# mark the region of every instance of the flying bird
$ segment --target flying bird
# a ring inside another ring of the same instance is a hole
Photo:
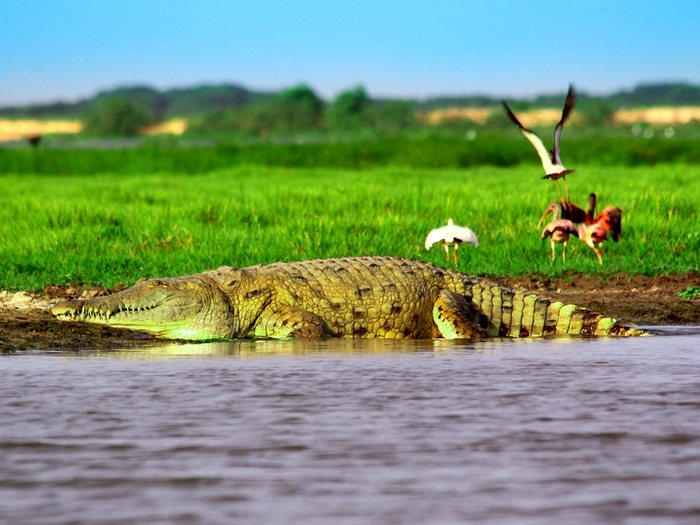
[[[478,243],[477,237],[471,229],[455,225],[450,217],[447,226],[435,229],[429,232],[425,242],[425,247],[427,251],[437,242],[442,241],[446,254],[446,258],[449,263],[450,260],[449,249],[450,245],[454,247],[454,259],[455,265],[458,265],[458,259],[457,252],[459,245],[464,242],[470,243],[477,247]]]
[[[546,174],[542,179],[549,179],[554,181],[561,200],[563,201],[558,181],[558,179],[563,178],[566,190],[566,201],[570,202],[569,195],[568,185],[566,181],[566,176],[576,170],[569,170],[562,163],[560,157],[560,140],[564,125],[570,114],[575,102],[575,97],[573,85],[570,85],[560,120],[556,126],[554,134],[554,145],[552,150],[547,150],[539,136],[535,132],[524,127],[519,121],[515,115],[504,100],[502,103],[510,120],[518,127],[523,134],[532,144],[535,148],[540,158]]]

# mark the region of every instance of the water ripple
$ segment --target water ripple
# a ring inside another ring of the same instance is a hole
[[[619,340],[564,339],[522,342],[396,341],[237,342],[174,346],[150,350],[68,353],[31,353],[0,357],[0,522],[48,524],[237,523],[473,523],[496,524],[563,523],[698,523],[700,484],[700,361],[699,330],[660,328],[656,337]]]

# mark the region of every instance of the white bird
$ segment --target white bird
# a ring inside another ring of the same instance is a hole
[[[558,178],[563,178],[566,188],[567,202],[570,202],[569,197],[568,185],[566,181],[566,176],[576,170],[568,170],[562,163],[560,157],[560,140],[564,125],[570,114],[575,102],[574,86],[570,84],[561,118],[556,126],[554,134],[554,146],[552,150],[547,150],[539,136],[535,132],[524,127],[507,105],[505,101],[501,101],[504,107],[510,120],[518,127],[523,134],[532,144],[535,148],[541,160],[544,169],[546,173],[544,179],[550,179],[554,181],[561,200],[563,201],[558,182]]]
[[[478,245],[478,241],[477,237],[473,231],[466,227],[456,226],[450,217],[447,226],[435,229],[429,232],[425,242],[425,247],[428,251],[437,241],[442,241],[446,254],[446,258],[449,263],[450,258],[449,253],[449,246],[454,246],[454,257],[455,265],[458,265],[458,259],[457,252],[459,244],[466,242],[473,244],[476,248]]]

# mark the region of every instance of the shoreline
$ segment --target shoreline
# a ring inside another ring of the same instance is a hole
[[[688,287],[700,287],[700,274],[696,272],[652,277],[625,274],[603,275],[580,274],[572,272],[561,277],[553,278],[537,275],[518,277],[487,277],[493,281],[568,303],[576,304],[615,318],[624,323],[642,326],[687,325],[700,325],[700,297],[688,300],[676,295]],[[68,350],[133,348],[171,344],[178,344],[178,340],[164,340],[138,332],[84,323],[68,323],[59,321],[50,314],[51,306],[61,299],[106,295],[115,291],[99,287],[73,286],[47,286],[43,293],[33,294],[25,292],[0,292],[0,352],[8,352],[30,350]]]

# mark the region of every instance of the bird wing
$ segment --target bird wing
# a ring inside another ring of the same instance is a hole
[[[562,201],[561,205],[562,207],[562,218],[567,219],[574,223],[585,223],[588,216],[586,212],[581,208],[573,203],[569,202]]]
[[[554,232],[559,231],[564,232],[562,233],[572,234],[578,237],[578,231],[570,220],[561,219],[557,220],[555,219],[546,225],[542,233],[542,240],[553,234]]]
[[[535,132],[524,127],[519,121],[515,115],[510,109],[505,101],[501,101],[510,120],[518,127],[523,134],[532,144],[535,148],[540,158],[545,171],[548,175],[552,173],[557,173],[562,170],[556,168],[552,162],[552,160],[548,151],[539,137]]]
[[[439,241],[445,241],[449,243],[456,241],[461,242],[467,242],[473,244],[475,247],[478,246],[478,239],[474,232],[468,228],[454,225],[450,225],[435,229],[429,232],[425,242],[426,249],[430,249],[433,244]]]
[[[439,241],[445,240],[447,232],[447,226],[431,230],[427,237],[425,242],[425,246],[426,250],[430,249],[433,244]]]
[[[587,214],[588,218],[587,224],[588,223],[596,222],[595,215],[597,204],[597,197],[595,193],[591,193],[589,196],[589,202]]]
[[[562,112],[562,116],[555,129],[554,138],[553,161],[555,164],[562,165],[560,157],[560,139],[563,129],[563,127],[570,114],[575,102],[575,97],[573,85],[570,84],[564,107]]]
[[[461,242],[465,242],[473,244],[476,247],[478,247],[478,239],[474,232],[470,229],[465,227],[453,226],[451,233],[452,238]]]
[[[602,227],[611,232],[611,236],[615,242],[618,242],[622,231],[621,227],[622,215],[622,210],[613,206],[609,206],[604,209],[598,217],[596,217],[596,222],[600,223]]]

